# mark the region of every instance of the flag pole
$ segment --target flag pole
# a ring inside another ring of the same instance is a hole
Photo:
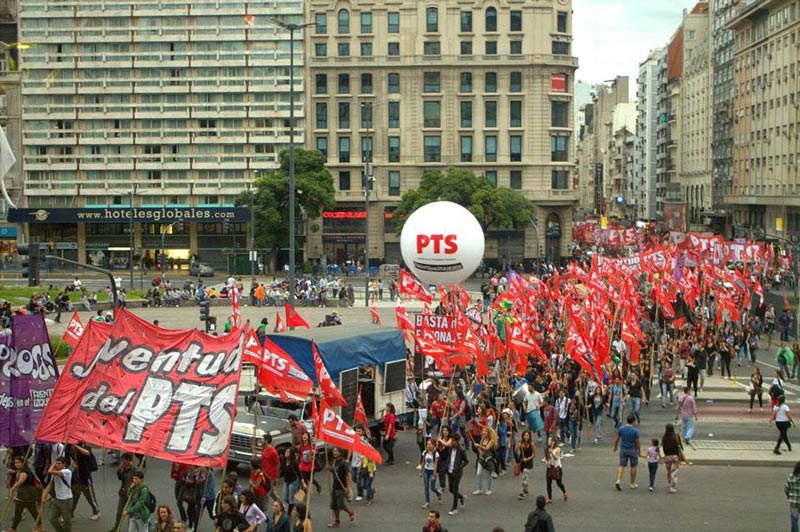
[[[6,516],[9,509],[10,509],[10,505],[13,499],[10,489],[6,504],[2,513],[0,516],[0,522],[3,522]],[[29,444],[23,459],[23,464],[27,464],[29,458],[34,444],[33,441]],[[11,467],[13,467],[13,457],[12,455]],[[9,447],[9,452],[11,450]]]

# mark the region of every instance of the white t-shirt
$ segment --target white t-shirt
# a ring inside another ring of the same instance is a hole
[[[527,403],[526,412],[538,411],[540,409],[542,402],[542,395],[538,391],[534,390],[533,392],[530,392],[526,395],[525,400]]]
[[[352,452],[350,465],[351,467],[360,468],[361,464],[361,454],[356,452]]]
[[[438,452],[434,451],[429,453],[427,450],[422,453],[423,459],[423,466],[425,470],[432,471],[434,470],[435,463],[439,456]]]
[[[776,412],[775,421],[778,422],[786,422],[790,421],[788,415],[790,408],[785,404],[781,405],[776,405],[773,409],[774,412]]]
[[[59,500],[67,500],[72,498],[73,496],[71,488],[72,476],[72,472],[67,468],[61,469],[62,478],[55,474],[53,480],[55,491],[55,497]]]

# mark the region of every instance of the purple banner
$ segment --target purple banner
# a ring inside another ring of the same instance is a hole
[[[41,314],[12,316],[12,340],[10,344],[0,343],[0,444],[7,447],[28,445],[32,441],[42,413],[51,395],[58,376],[58,367],[52,351],[44,318]]]

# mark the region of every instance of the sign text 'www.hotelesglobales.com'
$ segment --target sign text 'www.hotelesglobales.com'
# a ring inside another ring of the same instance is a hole
[[[145,454],[168,460],[223,468],[227,460],[229,438],[234,419],[241,364],[241,334],[232,334],[216,337],[194,330],[174,331],[159,328],[123,310],[113,325],[90,322],[63,372],[42,419],[36,438],[48,441],[86,441],[91,444]]]

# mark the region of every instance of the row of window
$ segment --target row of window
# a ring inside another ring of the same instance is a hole
[[[441,146],[443,138],[439,135],[424,135],[423,140],[423,162],[442,162]],[[568,158],[569,136],[551,136],[551,162],[567,162]],[[521,134],[510,134],[509,139],[509,162],[521,162],[523,155],[523,139]],[[484,162],[497,162],[498,150],[498,135],[484,135]],[[387,141],[387,163],[401,163],[401,138],[397,136],[388,136]],[[460,135],[460,162],[473,162],[474,152],[474,140],[472,135]],[[351,151],[352,145],[350,136],[341,136],[337,138],[338,146],[338,162],[344,164],[351,163]],[[361,136],[361,162],[369,162],[373,160],[373,136]],[[317,136],[316,141],[316,148],[328,158],[328,136]]]
[[[570,188],[569,177],[569,170],[551,170],[551,189],[556,190],[566,190]],[[401,172],[398,170],[389,170],[387,177],[387,185],[386,189],[389,196],[401,196]],[[338,180],[337,187],[339,191],[348,191],[352,190],[352,175],[350,171],[344,170],[338,172]],[[508,176],[508,182],[511,189],[519,190],[523,189],[523,170],[510,170]],[[482,175],[494,186],[498,186],[498,172],[495,170],[485,170]],[[365,181],[362,173],[361,180],[361,187],[363,190]]]
[[[441,128],[442,103],[438,100],[424,100],[423,105],[423,127],[430,128]],[[563,101],[551,101],[551,127],[569,127],[569,117],[570,103]],[[483,107],[484,127],[489,128],[498,128],[498,100],[486,100]],[[352,106],[350,102],[337,102],[337,129],[350,129],[352,125],[351,114]],[[508,104],[509,120],[509,127],[515,128],[522,127],[523,113],[523,102],[519,100],[510,100]],[[473,128],[473,100],[463,100],[459,102],[460,120],[460,128]],[[315,102],[315,129],[329,129],[329,111],[327,102]],[[389,101],[387,105],[387,124],[389,128],[401,128],[400,113],[401,101]],[[369,129],[373,128],[373,105],[360,105],[360,129]]]
[[[441,56],[441,42],[437,41],[424,41],[423,46],[423,55],[428,56]],[[551,50],[552,55],[570,55],[570,42],[552,41]],[[523,41],[519,39],[511,39],[509,43],[509,55],[523,55]],[[486,40],[484,44],[484,55],[491,56],[498,55],[498,40]],[[373,42],[360,42],[359,47],[360,57],[372,57],[374,53]],[[351,48],[349,42],[339,42],[337,46],[337,56],[342,58],[351,57]],[[469,40],[462,40],[459,45],[459,53],[463,56],[473,55],[473,42]],[[396,41],[388,41],[386,52],[387,57],[395,57],[400,55],[400,43]],[[314,57],[323,58],[328,56],[328,43],[314,43]]]
[[[438,33],[440,28],[439,8],[435,7],[427,7],[425,14],[425,33]],[[336,15],[337,34],[346,35],[351,32],[351,19],[350,12],[346,9],[340,9]],[[498,10],[491,6],[484,9],[484,32],[498,32]],[[508,21],[508,32],[523,32],[523,12],[519,10],[510,10]],[[473,10],[462,10],[459,14],[459,28],[462,33],[473,33]],[[363,10],[360,14],[360,33],[369,35],[374,33],[373,14]],[[387,15],[387,32],[391,34],[400,33],[400,11],[389,11]],[[315,13],[315,35],[328,35],[328,22],[326,12]],[[556,31],[565,34],[568,30],[568,11],[557,11]]]
[[[442,93],[441,72],[423,72],[423,93]],[[521,93],[523,89],[523,82],[522,71],[512,71],[509,75],[508,93]],[[500,92],[497,72],[485,72],[484,77],[484,93],[495,93]],[[472,93],[474,89],[473,72],[461,72],[459,78],[459,93]],[[337,94],[352,94],[351,85],[351,75],[347,73],[339,73],[337,77]],[[315,74],[314,95],[328,95],[328,74],[319,73]],[[360,78],[360,94],[374,94],[373,73],[361,73]],[[400,74],[391,72],[387,76],[387,93],[392,94],[397,94],[401,92],[401,81]],[[558,92],[566,92],[566,87]]]

